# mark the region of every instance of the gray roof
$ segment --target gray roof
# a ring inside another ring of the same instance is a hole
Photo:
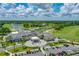
[[[43,35],[44,35],[44,39],[53,39],[54,38],[51,34],[44,32]]]

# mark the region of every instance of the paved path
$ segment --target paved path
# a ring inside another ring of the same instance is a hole
[[[46,55],[48,54],[44,51],[43,47],[40,47],[41,52],[45,55]]]
[[[12,53],[6,50],[4,51],[10,54],[10,56],[12,56]]]

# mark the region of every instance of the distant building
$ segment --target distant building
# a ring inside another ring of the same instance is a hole
[[[47,42],[43,40],[36,36],[32,37],[25,43],[25,46],[34,47],[39,47],[43,46],[47,44]]]
[[[32,37],[29,39],[33,42],[31,43],[40,43],[40,38],[38,37]]]
[[[52,35],[46,32],[45,32],[43,33],[42,33],[44,41],[45,40],[53,40],[54,38]]]

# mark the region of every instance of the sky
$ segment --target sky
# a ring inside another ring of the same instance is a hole
[[[5,19],[10,20],[14,20],[12,19],[20,20],[24,20],[22,19],[27,20],[79,20],[79,3],[0,3],[0,20],[4,20],[2,19],[7,20]]]

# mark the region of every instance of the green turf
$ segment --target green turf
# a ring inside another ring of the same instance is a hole
[[[9,54],[5,52],[0,52],[0,56],[9,56]]]
[[[48,43],[48,45],[53,46],[63,46],[63,44],[58,42],[50,42],[52,43]]]
[[[34,49],[38,49],[38,47],[20,47],[16,48],[9,50],[10,52],[15,53],[26,51],[28,51]]]
[[[72,41],[76,41],[79,42],[79,26],[68,26],[70,27],[65,27],[62,29],[58,31],[54,31],[53,34],[54,36],[67,39]]]

